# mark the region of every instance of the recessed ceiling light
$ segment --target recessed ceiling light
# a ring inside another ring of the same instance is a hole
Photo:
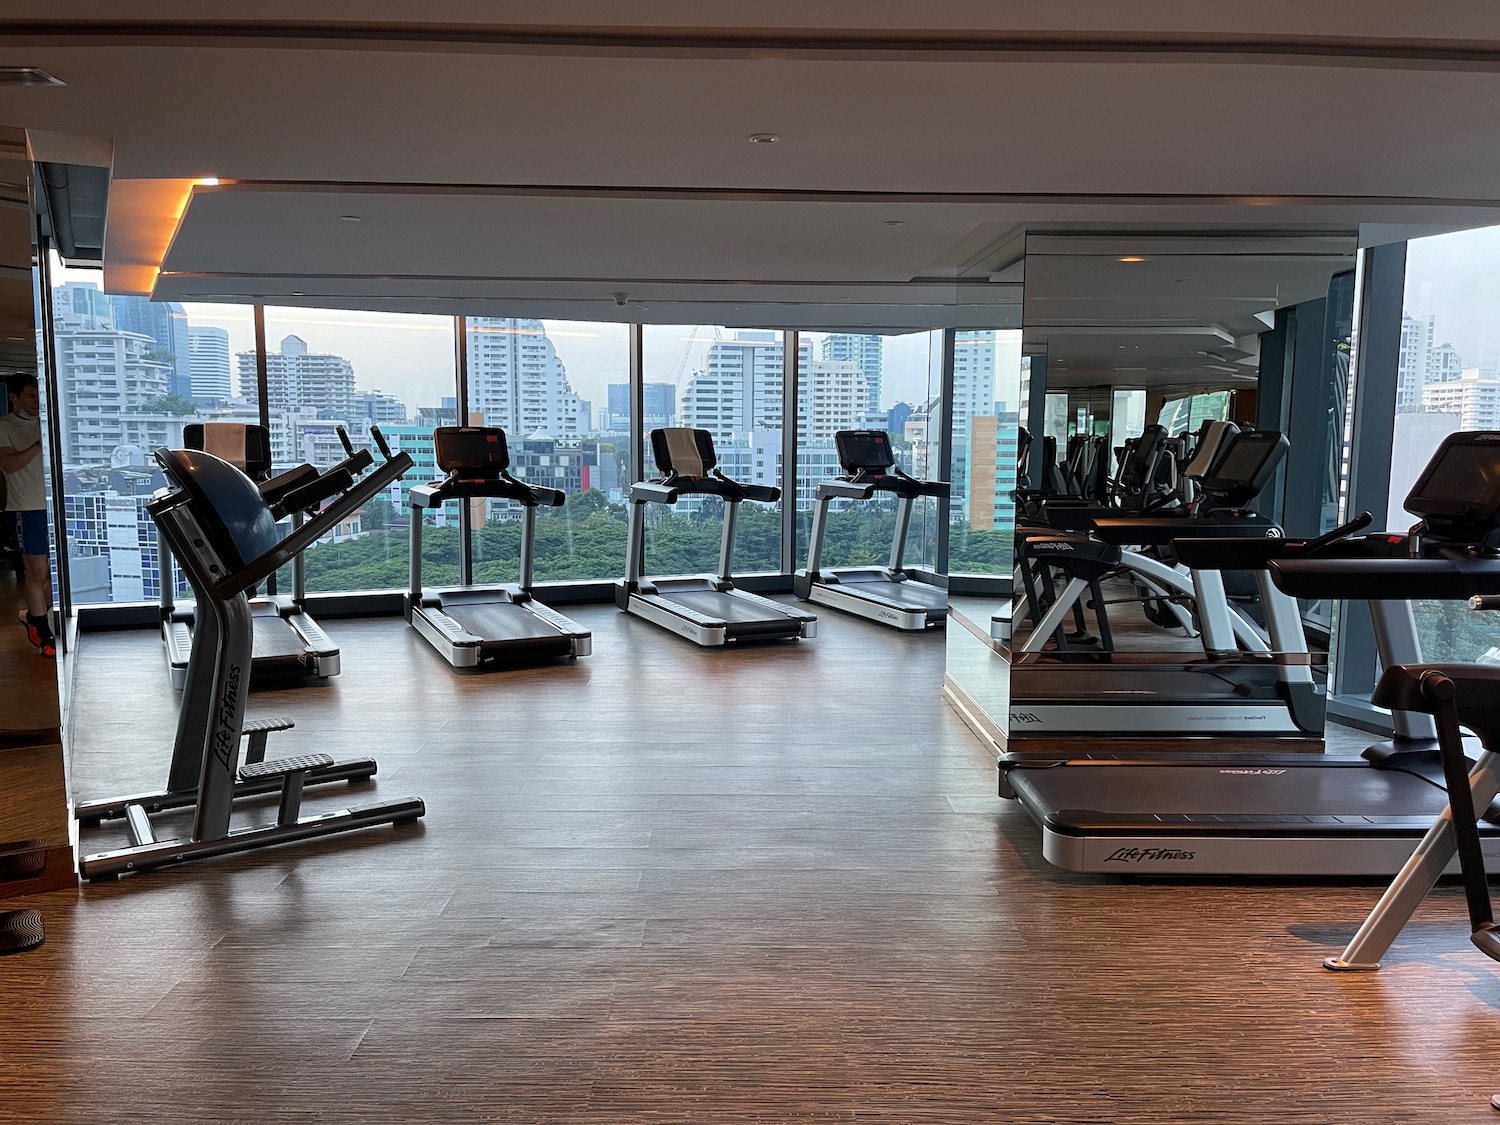
[[[900,220],[886,220],[883,224],[889,227],[898,227],[904,225],[904,221]]]
[[[53,75],[39,68],[31,67],[0,67],[0,85],[17,86],[64,86],[67,84]]]
[[[779,141],[779,135],[772,133],[756,133],[749,135],[748,139],[751,143],[761,145],[772,144]]]
[[[1117,259],[1123,263],[1135,263],[1142,262],[1146,259],[1140,256],[1123,256]]]
[[[356,223],[361,221],[361,216],[350,214],[347,214],[340,216],[341,220],[347,222]]]

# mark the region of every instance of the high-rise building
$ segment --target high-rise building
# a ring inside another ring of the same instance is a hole
[[[188,319],[181,305],[174,302],[154,302],[142,296],[110,295],[109,300],[116,329],[149,336],[154,342],[152,359],[169,362],[170,370],[167,393],[186,399],[192,397],[191,366],[191,350]]]
[[[356,416],[354,374],[351,362],[342,356],[310,351],[306,342],[296,335],[289,335],[281,341],[279,352],[267,351],[267,409],[271,416],[298,413],[317,419],[347,420]],[[238,370],[241,392],[249,401],[258,403],[255,351],[237,353]]]
[[[853,362],[865,379],[868,396],[867,412],[871,414],[879,412],[883,371],[883,337],[873,334],[834,333],[824,337],[822,344],[822,360]]]
[[[837,431],[861,428],[867,415],[868,393],[865,378],[853,361],[817,360],[802,365],[799,389],[799,440],[817,443],[832,443]]]
[[[1500,378],[1485,377],[1477,367],[1462,370],[1458,379],[1429,382],[1422,392],[1422,408],[1425,413],[1453,415],[1458,418],[1458,428],[1464,430],[1494,430],[1500,427]]]
[[[192,400],[201,406],[215,406],[232,398],[232,370],[228,334],[222,327],[189,327],[190,379]]]
[[[68,282],[53,291],[63,455],[65,466],[109,465],[117,447],[128,444],[122,417],[147,412],[155,401],[167,395],[174,365],[162,358],[155,339],[145,334],[116,328],[110,300],[92,283]]]
[[[359,394],[355,400],[355,418],[350,421],[363,421],[366,429],[371,424],[382,426],[406,424],[407,418],[406,405],[393,396],[376,391]]]
[[[665,382],[652,382],[643,384],[643,407],[644,425],[647,432],[655,428],[669,427],[676,424],[675,389],[673,384]],[[607,432],[620,433],[629,431],[629,385],[622,383],[612,383],[607,386],[607,409],[601,429]]]
[[[1397,413],[1403,413],[1421,410],[1422,389],[1429,380],[1434,343],[1435,317],[1430,314],[1419,315],[1403,314],[1401,324],[1397,398]]]
[[[472,317],[466,320],[468,377],[472,408],[482,413],[486,425],[502,427],[513,440],[541,433],[555,438],[574,437],[589,428],[585,404],[571,388],[565,367],[541,321],[535,319]]]
[[[1432,350],[1426,383],[1444,383],[1456,381],[1463,377],[1465,370],[1462,358],[1453,344],[1447,341]]]
[[[679,424],[710,430],[716,443],[728,444],[753,430],[779,430],[782,425],[784,366],[782,335],[774,331],[741,330],[732,339],[716,341],[710,348],[704,370],[694,375],[682,389],[678,412]],[[811,361],[811,345],[804,340],[798,351],[803,370]]]

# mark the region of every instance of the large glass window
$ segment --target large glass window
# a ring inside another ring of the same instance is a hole
[[[232,378],[231,354],[254,347],[253,312],[242,306],[148,301],[145,297],[106,294],[101,270],[66,267],[56,261],[52,272],[59,396],[56,425],[61,433],[68,554],[74,604],[158,600],[164,578],[155,525],[145,511],[145,503],[165,482],[151,455],[156,447],[181,447],[183,426],[196,421],[257,421],[256,409],[239,394]],[[179,594],[188,589],[179,572],[170,580]]]
[[[785,367],[784,333],[770,330],[729,329],[711,326],[646,326],[643,331],[646,431],[666,423],[653,421],[664,414],[670,397],[675,415],[671,424],[705,429],[711,432],[722,472],[741,483],[780,487]],[[648,575],[712,573],[718,566],[724,508],[719,498],[685,496],[675,506],[648,505],[645,562]],[[781,518],[779,505],[747,502],[739,506],[732,567],[736,574],[776,573],[781,571]],[[646,476],[658,476],[649,445],[646,451]],[[811,355],[805,338],[801,350],[805,362]]]
[[[534,579],[540,581],[612,579],[624,573],[629,463],[629,327],[619,324],[471,317],[465,321],[470,421],[506,430],[513,474],[531,484],[560,490],[568,497],[562,506],[538,511],[534,548]],[[472,518],[474,578],[479,582],[515,581],[520,563],[521,508],[508,500],[477,504]]]
[[[310,593],[405,587],[408,578],[409,524],[408,489],[439,476],[433,458],[431,434],[435,426],[457,422],[454,323],[451,317],[296,308],[265,309],[267,408],[276,471],[306,462],[324,468],[346,457],[336,429],[344,425],[356,447],[371,447],[370,426],[378,425],[393,447],[410,453],[416,465],[385,496],[375,498],[305,553],[306,585]],[[456,504],[428,516],[431,527],[423,537],[423,581],[434,586],[457,583],[462,546]],[[258,405],[256,358],[253,346],[234,351],[238,392],[249,402]],[[284,572],[277,581],[284,592],[289,578]]]
[[[1408,247],[1386,527],[1402,532],[1417,520],[1403,509],[1404,500],[1434,451],[1446,436],[1460,430],[1500,430],[1500,324],[1494,319],[1500,300],[1500,226],[1409,241]],[[1500,643],[1500,621],[1492,614],[1471,612],[1462,602],[1416,602],[1414,608],[1424,658],[1439,661],[1474,661]]]
[[[1019,415],[1021,335],[1019,331],[957,331],[954,342],[953,440],[948,571],[953,574],[1010,575],[1012,568],[1017,426]],[[1093,412],[1080,416],[1079,424],[1087,431],[1092,425]]]
[[[882,428],[889,433],[899,468],[921,479],[940,477],[935,460],[940,431],[938,391],[941,371],[942,333],[926,332],[892,336],[852,333],[801,333],[798,456],[796,480],[797,529],[796,568],[806,565],[818,484],[842,473],[833,436],[839,429]],[[896,499],[887,495],[866,502],[834,500],[830,505],[821,560],[823,567],[885,565],[889,559],[895,527]],[[926,498],[914,504],[903,563],[910,566],[933,567],[935,556],[936,502]]]

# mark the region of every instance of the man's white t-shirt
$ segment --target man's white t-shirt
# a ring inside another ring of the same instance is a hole
[[[5,474],[7,490],[6,511],[45,510],[46,506],[42,457],[39,453],[22,468]],[[26,450],[40,441],[41,432],[39,418],[27,420],[12,412],[0,417],[0,450]]]

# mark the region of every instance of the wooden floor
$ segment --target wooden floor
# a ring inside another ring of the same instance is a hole
[[[256,694],[252,711],[296,718],[281,751],[377,752],[380,795],[425,797],[427,822],[44,897],[48,944],[0,963],[0,1122],[349,1122],[1486,1122],[1500,1079],[1500,969],[1468,946],[1457,889],[1441,890],[1378,975],[1333,976],[1318,965],[1352,933],[1378,886],[1135,884],[1050,870],[1025,815],[996,797],[993,764],[940,698],[944,643],[824,612],[817,640],[771,648],[708,652],[603,605],[575,611],[595,632],[594,655],[576,664],[485,676],[457,676],[398,619],[326,623],[344,649],[344,674],[330,687]],[[87,636],[78,659],[74,792],[89,797],[159,785],[175,710],[158,638],[136,633]]]

